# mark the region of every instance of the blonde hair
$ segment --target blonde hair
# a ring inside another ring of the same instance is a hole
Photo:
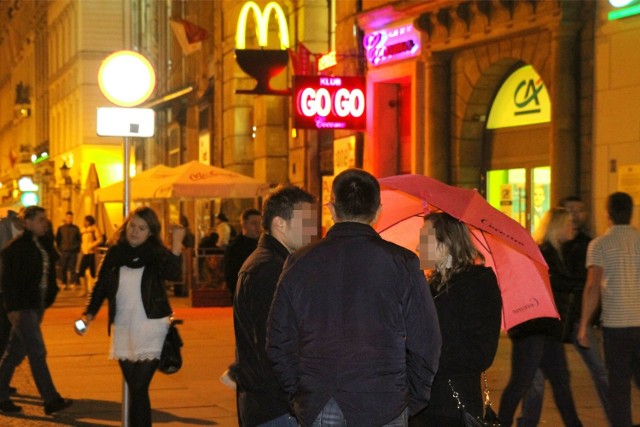
[[[538,227],[534,231],[532,235],[535,242],[539,245],[546,243],[550,244],[559,254],[562,254],[561,248],[562,244],[560,238],[567,221],[571,219],[570,214],[565,208],[559,207],[554,207],[545,213],[542,218]]]

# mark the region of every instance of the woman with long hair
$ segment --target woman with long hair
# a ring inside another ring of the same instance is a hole
[[[90,324],[106,298],[109,302],[109,334],[113,330],[109,357],[118,361],[130,393],[129,420],[131,426],[142,427],[151,426],[151,408],[149,396],[149,386],[157,367],[172,313],[166,291],[165,280],[178,280],[181,275],[181,252],[184,229],[178,225],[173,228],[171,251],[164,246],[161,236],[161,225],[156,213],[149,207],[140,207],[131,213],[117,232],[114,245],[108,250],[99,271],[97,280],[84,314],[86,325]]]
[[[476,416],[482,416],[483,407],[481,375],[493,362],[497,349],[500,332],[502,311],[502,299],[495,274],[491,268],[484,265],[484,258],[474,245],[468,228],[461,222],[445,213],[437,212],[427,216],[420,234],[419,254],[422,268],[429,270],[428,277],[439,319],[442,338],[442,345],[439,367],[432,386],[430,402],[428,408],[410,419],[410,426],[463,426],[457,401],[453,395],[453,388],[468,412]]]
[[[576,410],[570,387],[570,379],[564,347],[561,339],[562,331],[561,322],[553,318],[536,318],[523,323],[509,330],[509,336],[512,340],[511,375],[500,402],[499,414],[503,427],[508,427],[512,425],[515,412],[518,405],[531,385],[536,372],[539,368],[551,384],[556,405],[566,426],[581,426]],[[562,244],[572,239],[575,233],[570,215],[565,208],[553,208],[544,214],[539,226],[533,235],[549,267],[550,280],[557,308],[562,314],[566,299],[575,284],[569,275],[562,257]]]

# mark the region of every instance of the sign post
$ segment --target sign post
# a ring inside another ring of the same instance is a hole
[[[129,215],[131,197],[130,192],[130,137],[150,137],[154,135],[155,121],[155,115],[153,109],[143,109],[129,108],[139,105],[150,97],[155,87],[155,72],[149,61],[142,55],[133,51],[124,50],[113,53],[104,60],[98,72],[98,80],[100,89],[107,99],[121,108],[98,108],[97,115],[97,135],[102,136],[117,136],[124,137],[123,169],[123,218]],[[129,391],[126,383],[123,379],[122,427],[129,427]]]

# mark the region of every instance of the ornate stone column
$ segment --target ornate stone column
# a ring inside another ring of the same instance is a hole
[[[551,112],[550,162],[551,166],[551,206],[556,206],[560,198],[577,193],[578,173],[578,167],[579,118],[577,97],[578,91],[578,72],[579,24],[575,22],[561,22],[559,26],[552,29],[551,54],[551,75],[550,94],[552,107]]]
[[[450,182],[451,159],[450,122],[451,107],[450,102],[450,65],[449,56],[444,54],[433,54],[426,62],[425,73],[425,106],[424,117],[417,120],[424,120],[425,126],[424,174],[445,182]]]

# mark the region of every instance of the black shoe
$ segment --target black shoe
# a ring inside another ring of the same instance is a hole
[[[65,399],[59,396],[55,399],[49,403],[44,403],[44,409],[46,416],[51,414],[67,408],[72,405],[73,401],[70,399]]]
[[[5,400],[7,401],[0,402],[0,412],[5,413],[15,413],[20,412],[22,411],[22,407],[15,404],[10,400]]]

